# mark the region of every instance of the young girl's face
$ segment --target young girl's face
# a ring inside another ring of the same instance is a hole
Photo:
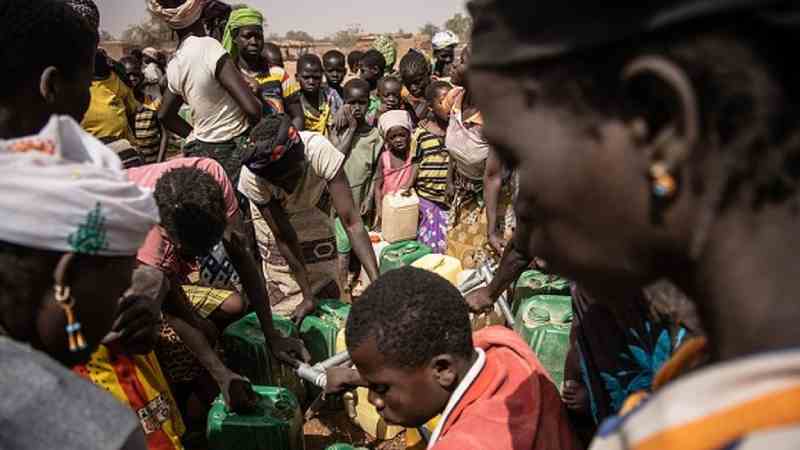
[[[384,105],[390,110],[401,109],[402,91],[402,85],[399,81],[391,80],[383,83],[379,89],[379,95]]]
[[[393,127],[386,133],[386,140],[389,145],[390,150],[396,153],[404,153],[408,151],[410,144],[411,132],[405,128],[401,127]]]

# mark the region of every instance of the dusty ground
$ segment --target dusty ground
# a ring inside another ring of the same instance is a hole
[[[350,422],[344,411],[328,411],[320,413],[320,416],[306,422],[304,430],[306,450],[324,450],[330,445],[337,443],[348,443],[356,447],[363,447],[380,450],[405,450],[405,435],[401,434],[393,440],[384,442],[377,442]]]

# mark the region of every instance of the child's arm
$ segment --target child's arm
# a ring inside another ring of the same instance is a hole
[[[376,173],[377,177],[374,182],[374,197],[376,213],[375,223],[380,224],[382,220],[382,213],[383,191],[384,184],[383,175],[383,165],[382,158],[379,158]]]
[[[402,187],[404,190],[408,190],[412,189],[415,185],[417,176],[418,176],[418,165],[416,162],[412,162],[411,169],[411,176],[406,184]]]

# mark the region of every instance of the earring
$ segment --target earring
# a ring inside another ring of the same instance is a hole
[[[68,334],[69,348],[71,352],[78,352],[86,349],[87,345],[81,331],[81,324],[76,319],[74,308],[75,301],[71,294],[70,288],[56,284],[55,289],[55,299],[64,312],[67,319],[67,324],[65,328]]]
[[[675,178],[670,174],[666,165],[662,163],[655,163],[650,170],[650,176],[652,180],[652,192],[655,197],[662,199],[670,199],[676,194],[677,184]]]

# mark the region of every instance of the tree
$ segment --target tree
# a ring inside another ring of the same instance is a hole
[[[110,33],[106,30],[100,30],[100,40],[101,42],[106,41],[111,41],[115,40],[115,37]]]
[[[359,39],[362,31],[361,27],[357,25],[351,25],[347,28],[339,31],[328,39],[336,46],[340,48],[351,48],[355,46]]]
[[[472,26],[472,20],[471,18],[460,13],[456,13],[452,18],[448,19],[445,23],[445,28],[451,31],[460,37],[464,41],[468,39]]]
[[[153,46],[157,47],[172,40],[173,31],[163,21],[150,14],[149,19],[142,23],[137,25],[133,25],[127,28],[122,34],[122,40],[127,41],[135,45],[143,47]]]
[[[304,31],[296,30],[291,30],[286,33],[285,38],[289,40],[308,42],[312,42],[316,40],[311,36],[311,35]]]
[[[433,36],[440,31],[439,27],[429,22],[424,25],[424,26],[420,28],[420,33],[431,37]]]

